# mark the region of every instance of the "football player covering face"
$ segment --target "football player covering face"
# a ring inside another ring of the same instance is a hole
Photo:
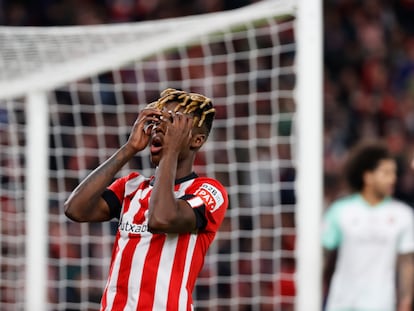
[[[114,218],[119,218],[118,232],[115,238],[110,272],[101,303],[101,310],[123,310],[126,305],[131,310],[189,310],[194,308],[192,302],[192,291],[198,274],[202,267],[207,250],[222,222],[228,205],[226,189],[217,180],[204,176],[198,176],[193,170],[193,163],[197,152],[207,139],[214,119],[214,109],[209,98],[199,94],[170,89],[165,89],[158,100],[146,106],[138,115],[127,142],[108,159],[87,176],[76,188],[65,203],[65,214],[74,221],[85,222],[105,221]],[[146,177],[138,172],[134,172],[119,178],[114,178],[122,167],[138,153],[149,146],[151,161],[157,168],[154,176]]]
[[[206,141],[207,135],[201,127],[194,127],[194,119],[192,115],[183,112],[183,108],[175,111],[179,103],[173,102],[167,104],[152,117],[150,123],[146,124],[145,133],[150,136],[149,145],[151,157],[151,161],[154,165],[158,165],[161,159],[164,154],[177,154],[177,168],[183,170],[183,174],[190,173],[192,169],[192,164],[194,160],[195,154]]]

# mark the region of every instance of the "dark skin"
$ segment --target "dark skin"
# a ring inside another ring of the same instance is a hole
[[[324,258],[323,275],[323,299],[325,300],[327,297],[328,292],[331,281],[335,268],[337,257],[337,250],[327,250],[325,249],[323,253]]]
[[[399,302],[398,307],[398,311],[412,311],[413,305],[412,296],[413,296],[412,292],[414,288],[413,286],[414,280],[413,282],[414,270],[414,255],[411,253],[407,254],[402,254],[398,256],[398,277],[399,281],[398,288],[398,298]]]
[[[193,120],[191,116],[180,112],[173,113],[176,103],[169,103],[162,111],[152,108],[144,108],[139,114],[134,124],[127,142],[114,154],[84,179],[75,189],[64,204],[66,216],[77,222],[97,222],[110,220],[110,209],[106,202],[100,195],[112,181],[119,170],[139,152],[145,149],[151,141],[158,141],[158,148],[151,148],[151,162],[158,166],[155,175],[155,181],[150,202],[148,218],[148,226],[152,232],[181,233],[194,231],[196,227],[196,218],[191,206],[186,201],[175,198],[173,190],[175,180],[187,176],[192,172],[194,159],[197,151],[204,143],[207,137],[206,133],[200,128],[193,128]],[[154,126],[148,128],[144,126],[149,122],[153,122]]]

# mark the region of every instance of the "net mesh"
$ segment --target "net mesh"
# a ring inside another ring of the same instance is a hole
[[[25,259],[24,252],[25,232],[24,189],[24,163],[25,129],[24,125],[25,115],[24,106],[21,101],[9,101],[2,103],[0,110],[0,165],[1,169],[0,178],[1,182],[0,195],[0,203],[1,207],[0,214],[0,226],[1,230],[0,241],[1,245],[0,268],[0,304],[9,310],[13,308],[21,309],[24,297],[20,296],[24,288],[24,275]]]
[[[294,247],[295,236],[294,215],[294,154],[295,138],[293,134],[295,106],[293,90],[295,82],[294,60],[295,56],[294,18],[289,16],[260,19],[225,31],[202,35],[192,44],[177,44],[171,49],[158,51],[150,56],[102,73],[92,75],[58,87],[48,93],[50,132],[48,243],[48,309],[53,310],[98,310],[100,298],[106,280],[114,235],[117,225],[115,221],[106,223],[80,224],[69,221],[63,213],[63,203],[74,188],[87,174],[110,156],[126,141],[139,109],[158,98],[161,90],[170,87],[203,94],[213,99],[217,115],[208,142],[200,151],[195,164],[196,173],[219,179],[228,190],[230,202],[229,210],[215,241],[210,248],[194,292],[196,310],[293,310],[295,290],[293,278],[295,270]],[[3,311],[23,309],[24,263],[24,180],[25,150],[25,109],[23,99],[0,100],[1,222],[1,248],[0,301]],[[117,176],[127,175],[131,170],[138,170],[148,176],[154,173],[145,149],[125,166]]]

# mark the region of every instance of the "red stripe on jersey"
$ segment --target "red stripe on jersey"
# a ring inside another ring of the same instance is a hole
[[[116,256],[119,251],[119,247],[117,247],[117,244],[114,244],[111,257],[111,263],[109,272],[109,276],[111,276],[114,268],[114,263]],[[101,310],[105,310],[107,306],[107,296],[108,286],[106,286],[104,291],[103,294],[101,304]],[[119,237],[119,232],[117,232],[116,237],[116,241]],[[109,283],[109,278],[107,282]]]
[[[189,243],[190,235],[181,235],[178,240],[177,245],[176,252],[172,269],[172,273],[169,286],[168,294],[169,300],[168,298],[167,310],[179,310],[179,299],[183,277],[184,267],[186,260],[187,251]]]
[[[123,203],[123,209],[122,213],[124,213],[128,212],[131,202],[131,201],[133,197],[137,192],[140,189],[136,189],[133,193],[127,196],[125,196]]]
[[[101,306],[100,310],[105,310],[107,306],[107,300],[106,295],[107,297],[108,286],[106,286],[102,296],[101,302]]]
[[[150,246],[147,253],[143,270],[142,279],[138,304],[137,310],[152,310],[154,302],[154,297],[157,275],[159,268],[159,264],[161,256],[163,246],[166,238],[166,234],[154,234],[151,239]]]
[[[191,261],[189,275],[194,277],[188,279],[187,287],[192,290],[194,288],[196,277],[199,273],[204,263],[205,258],[204,255],[207,251],[213,239],[214,239],[215,233],[206,232],[206,233],[199,237],[197,240]],[[189,297],[189,302],[191,301],[192,297]]]
[[[117,284],[117,292],[115,296],[114,301],[112,308],[114,310],[122,310],[126,305],[128,300],[129,280],[131,269],[132,262],[135,251],[137,246],[141,239],[141,236],[136,236],[129,234],[130,238],[123,252],[123,256],[121,260],[120,266],[121,268],[118,275]],[[125,197],[124,204],[124,214],[128,211],[131,204],[131,200],[138,190],[137,188],[130,196]],[[145,211],[142,207],[134,217],[134,223],[139,220],[144,218]]]
[[[119,270],[117,284],[117,290],[112,307],[112,310],[123,310],[126,305],[128,298],[128,287],[131,267],[132,261],[135,251],[136,247],[141,239],[139,235],[136,238],[130,239],[125,247],[121,261],[120,265],[121,269]]]
[[[115,193],[121,203],[123,201],[125,193],[125,184],[130,180],[136,178],[140,176],[138,173],[134,172],[125,177],[120,178],[115,182],[111,184],[108,188],[112,190]]]

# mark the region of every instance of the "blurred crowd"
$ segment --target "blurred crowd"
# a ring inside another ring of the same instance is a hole
[[[214,77],[213,97],[217,111],[216,118],[218,122],[229,117],[239,117],[244,120],[232,128],[227,124],[216,129],[214,136],[219,145],[213,161],[219,166],[225,164],[227,168],[217,173],[226,186],[240,186],[239,194],[233,194],[234,216],[226,218],[220,231],[215,257],[206,264],[200,276],[201,280],[193,296],[204,304],[218,304],[220,300],[211,301],[211,297],[218,297],[224,305],[220,310],[229,310],[229,304],[236,293],[237,311],[274,310],[276,305],[292,311],[294,293],[293,276],[294,224],[293,172],[293,168],[269,170],[269,167],[241,168],[231,177],[226,165],[231,161],[247,164],[252,151],[244,144],[234,146],[234,160],[230,159],[227,138],[243,141],[256,140],[251,133],[258,133],[265,142],[257,145],[257,156],[265,163],[274,162],[278,150],[282,159],[290,161],[290,144],[269,147],[274,127],[269,121],[251,125],[255,130],[249,129],[246,123],[253,105],[257,105],[255,113],[271,118],[274,104],[267,98],[248,99],[249,81],[242,78],[226,87],[226,78],[229,68],[219,57],[229,52],[228,46],[219,42],[211,45],[211,52],[219,60],[207,70],[197,60],[203,57],[204,51],[200,46],[190,46],[184,53],[170,52],[166,58],[174,63],[165,70],[155,59],[142,65],[76,82],[53,93],[50,99],[51,129],[51,148],[49,226],[48,296],[51,310],[80,310],[97,310],[107,271],[106,266],[110,257],[112,239],[101,240],[102,235],[107,237],[116,230],[116,222],[105,224],[80,225],[67,220],[62,212],[64,196],[71,191],[85,174],[100,164],[125,140],[136,117],[137,108],[158,97],[161,83],[187,79],[186,86],[194,92],[205,93],[205,81]],[[35,8],[31,8],[18,1],[10,1],[2,18],[12,25],[85,25],[165,18],[197,13],[206,13],[231,9],[251,3],[246,1],[117,1],[104,6],[98,1],[64,1],[47,3],[48,10],[42,9],[42,2]],[[258,93],[269,94],[271,89],[271,64],[277,62],[284,66],[292,66],[293,53],[284,52],[281,57],[271,55],[272,35],[263,31],[255,44],[263,48],[263,53],[251,62],[246,54],[234,61],[234,72],[242,77],[249,75],[251,66],[268,69],[254,84]],[[16,293],[6,283],[1,289],[10,293],[1,297],[1,301],[10,303],[10,309],[4,304],[4,310],[12,310]],[[249,40],[235,37],[230,48],[236,52],[248,51]],[[284,90],[293,90],[294,80],[282,73],[275,78]],[[288,45],[293,41],[293,32],[288,30],[279,34],[279,41]],[[278,111],[288,113],[294,110],[293,100],[284,103],[282,98]],[[129,165],[134,168],[149,167],[144,158],[136,157]],[[280,120],[282,136],[290,135],[291,123]],[[126,87],[119,96],[115,96],[114,84],[120,82],[133,88]],[[288,183],[285,187],[275,194],[273,184],[276,180]],[[4,257],[15,256],[9,243]],[[256,193],[250,190],[255,180],[265,186],[256,185]],[[205,163],[201,156],[196,164],[201,170]],[[99,82],[103,89],[99,91],[91,84]],[[200,305],[197,310],[214,310],[210,306],[204,307]],[[103,127],[118,129],[112,134]],[[12,265],[3,266],[5,271],[11,271]],[[223,99],[231,96],[230,103],[223,103]],[[231,185],[235,175],[237,179],[236,185]],[[234,232],[240,232],[239,237],[234,238]],[[186,56],[187,62],[179,61]],[[159,73],[166,70],[165,76]],[[287,206],[285,211],[280,205]]]
[[[324,156],[325,203],[329,203],[346,191],[341,170],[349,148],[360,140],[384,138],[398,159],[400,176],[395,195],[414,206],[414,173],[409,166],[414,154],[414,0],[398,0],[394,1],[380,0],[325,0],[324,5]],[[88,25],[140,21],[214,12],[238,8],[257,1],[251,0],[116,0],[112,1],[82,0],[38,1],[0,0],[0,24],[16,26],[39,26]],[[92,288],[82,277],[86,271],[100,279],[106,275],[106,270],[91,271],[93,264],[88,262],[82,272],[76,260],[81,258],[82,248],[102,259],[106,257],[112,241],[102,244],[93,242],[86,245],[82,238],[83,234],[97,237],[115,229],[114,224],[104,232],[100,226],[79,229],[77,224],[68,223],[64,230],[60,225],[62,214],[59,210],[59,197],[51,208],[50,275],[52,280],[68,278],[66,298],[75,303],[85,300],[80,290],[81,286]],[[283,269],[288,278],[280,280],[278,295],[294,295],[293,283],[290,278],[294,270],[294,262],[288,260]],[[66,168],[72,171],[83,169],[92,169],[101,162],[101,155],[89,157],[86,161],[88,167],[80,167],[76,158],[66,159]],[[271,214],[261,220],[269,230],[280,224],[293,229],[293,211],[287,212],[279,224],[272,223],[276,220]],[[294,249],[294,233],[280,241],[283,249],[291,253]],[[88,291],[89,301],[98,302],[102,285],[99,281],[92,290]],[[87,134],[83,139],[85,150],[97,149],[95,136]],[[68,107],[68,113],[60,113],[58,123],[75,127]],[[220,241],[220,253],[231,255],[231,238]],[[69,92],[56,93],[56,100],[62,105],[70,106]],[[241,260],[238,269],[247,274],[253,270],[252,262]],[[228,261],[220,264],[220,275],[228,277],[232,263]],[[234,110],[244,118],[249,110],[247,103],[235,103],[239,108]],[[240,251],[248,253],[253,250],[252,240],[243,239]],[[262,273],[274,274],[274,262],[261,264]],[[254,225],[247,216],[240,219],[240,228],[248,230]],[[51,185],[51,192],[58,192],[59,173],[52,162],[52,170],[56,170],[56,178]],[[282,204],[293,205],[295,200],[289,191],[282,200]],[[295,173],[289,168],[280,180],[291,182]],[[110,148],[117,148],[119,137],[113,137],[104,145]],[[270,253],[275,242],[269,235],[263,244]],[[121,126],[108,113],[104,125]],[[221,231],[231,237],[231,224],[226,220]],[[85,114],[83,122],[91,127],[98,121]],[[63,187],[69,192],[77,181],[77,175]],[[59,292],[50,294],[51,301],[60,301]],[[70,235],[72,240],[63,245],[61,235]],[[251,206],[251,202],[240,199],[241,208]],[[240,281],[240,291],[249,292],[248,286]],[[200,284],[199,300],[208,288]],[[286,302],[283,311],[291,310],[294,305],[290,302]],[[197,57],[203,52],[192,50],[189,57]],[[61,268],[62,255],[70,269]],[[270,291],[269,297],[277,290],[264,285],[265,290]],[[136,100],[131,92],[129,99],[132,105],[136,105]],[[238,127],[235,135],[243,135],[243,127]],[[73,144],[73,137],[66,137],[66,143]],[[223,286],[219,289],[227,294],[231,291]],[[108,92],[105,98],[109,101],[114,100]],[[190,73],[198,74],[198,68],[194,68]],[[216,66],[218,71],[226,70],[221,66]],[[217,106],[219,119],[222,110]],[[217,162],[229,160],[217,158]],[[249,159],[237,159],[244,163]],[[286,110],[293,108],[287,103]],[[103,80],[112,78],[101,76]],[[156,92],[149,97],[158,96]],[[243,151],[236,154],[241,157]],[[80,98],[86,102],[88,98]]]
[[[410,0],[387,1],[383,0],[358,1],[354,0],[330,0],[324,2],[324,157],[325,197],[328,204],[343,193],[345,188],[340,176],[344,159],[350,147],[359,141],[380,138],[385,140],[392,151],[398,159],[399,169],[399,181],[396,188],[396,196],[414,205],[414,172],[409,165],[414,157],[414,1]]]
[[[55,1],[51,0],[30,1],[26,0],[1,0],[0,19],[0,25],[23,26],[52,26],[85,25],[101,24],[125,22],[134,22],[157,19],[178,17],[182,16],[215,12],[238,8],[259,1],[257,0],[153,0],[149,1],[145,0],[59,0]]]
[[[324,155],[326,190],[325,195],[328,203],[341,194],[344,187],[340,172],[347,150],[360,139],[384,138],[399,159],[400,169],[400,179],[397,189],[397,195],[410,203],[414,203],[414,193],[411,189],[414,179],[409,163],[414,156],[414,146],[412,142],[414,131],[414,0],[398,0],[394,1],[378,0],[361,1],[357,0],[323,0],[324,21]],[[0,0],[0,25],[26,26],[83,25],[140,21],[214,12],[238,8],[258,1],[250,0],[156,0],[152,1],[136,0],[116,0],[103,2],[95,0],[26,1],[22,0]]]

